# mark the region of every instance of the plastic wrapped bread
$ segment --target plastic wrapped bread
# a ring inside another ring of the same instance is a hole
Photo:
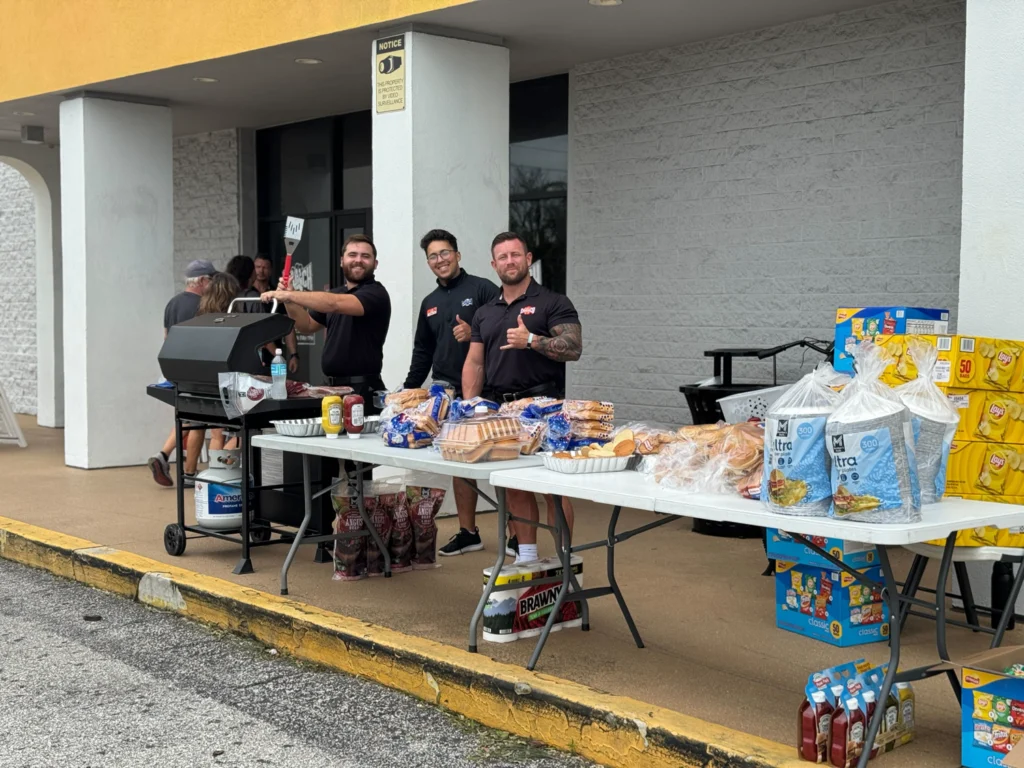
[[[790,388],[770,407],[765,423],[763,468],[761,498],[768,509],[781,514],[824,517],[828,515],[832,502],[832,491],[830,459],[825,444],[826,421],[843,398],[829,386],[836,376],[831,364],[822,363]]]
[[[895,392],[910,411],[915,441],[916,464],[920,486],[922,505],[939,502],[945,492],[946,472],[950,449],[959,421],[959,412],[935,383],[938,352],[934,346],[920,339],[912,339],[907,345],[908,351],[918,371],[917,378],[897,388]]]
[[[857,376],[844,392],[843,401],[826,422],[826,445],[832,461],[831,472],[833,501],[831,516],[860,522],[879,523],[919,522],[921,518],[921,499],[910,411],[895,392],[879,380],[890,360],[885,350],[868,341],[860,343],[854,350]]]

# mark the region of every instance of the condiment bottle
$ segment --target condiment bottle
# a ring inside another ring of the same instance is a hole
[[[865,719],[865,736],[866,738],[867,725],[870,721],[876,709],[876,696],[874,691],[870,690],[866,690],[861,694],[866,706]],[[880,728],[875,737],[874,743],[871,747],[871,751],[869,759],[874,759],[877,755],[879,751],[879,739],[882,732]]]
[[[890,690],[886,703],[886,707],[883,725],[885,732],[895,732],[898,728],[900,703],[895,684]]]
[[[322,424],[325,434],[328,439],[337,439],[342,429],[342,399],[338,396],[329,396],[322,399]]]
[[[863,748],[865,725],[865,717],[856,698],[851,698],[846,700],[845,704],[840,713],[833,717],[832,724],[830,755],[831,764],[837,768],[849,768],[854,765]]]
[[[816,691],[811,694],[811,699],[805,699],[801,706],[799,715],[798,756],[807,761],[818,763],[825,763],[827,756],[828,741],[834,708],[827,700],[827,694],[823,691]]]
[[[356,394],[349,394],[344,397],[343,403],[344,421],[345,429],[349,437],[355,439],[360,437],[364,427],[364,398]]]

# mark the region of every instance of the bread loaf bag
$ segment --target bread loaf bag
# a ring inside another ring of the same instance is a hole
[[[879,380],[890,360],[883,349],[866,340],[853,349],[857,375],[844,391],[843,401],[829,418],[826,427],[826,443],[832,462],[831,472],[833,500],[831,516],[860,522],[887,523],[919,522],[921,500],[910,412],[893,390]]]
[[[788,515],[824,517],[828,515],[832,500],[832,488],[828,453],[825,444],[826,421],[841,401],[841,396],[829,386],[836,375],[830,363],[821,363],[815,370],[803,377],[770,406],[765,425],[765,442],[761,497],[769,511]]]
[[[916,464],[920,486],[922,505],[939,502],[945,492],[946,470],[950,449],[959,421],[959,412],[935,383],[938,352],[934,346],[920,339],[913,339],[908,342],[908,351],[918,371],[917,378],[897,388],[895,392],[910,411],[915,443]]]

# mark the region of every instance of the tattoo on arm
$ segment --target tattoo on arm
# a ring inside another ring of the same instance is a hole
[[[557,362],[566,362],[575,361],[580,358],[582,350],[582,327],[578,324],[564,324],[551,328],[552,337],[535,337],[531,347],[539,353]]]

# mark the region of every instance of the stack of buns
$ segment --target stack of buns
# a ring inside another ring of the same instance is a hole
[[[570,435],[577,440],[591,440],[600,441],[609,440],[615,432],[613,424],[614,416],[614,405],[609,402],[582,400],[566,400],[563,405],[563,414],[569,423]]]

